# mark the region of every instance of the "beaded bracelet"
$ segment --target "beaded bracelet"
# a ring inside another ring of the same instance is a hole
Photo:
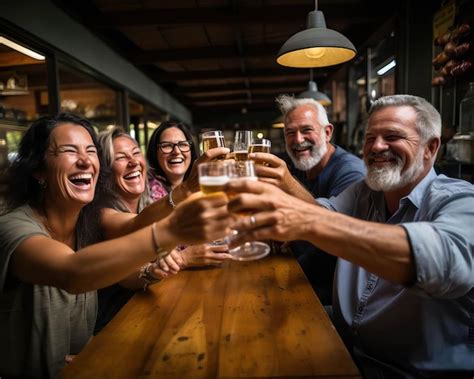
[[[150,268],[152,267],[153,263],[148,263],[146,264],[140,268],[139,276],[138,277],[139,279],[143,279],[145,283],[144,284],[143,291],[146,291],[147,287],[152,284],[161,281],[161,279],[159,278],[154,277],[150,272]]]

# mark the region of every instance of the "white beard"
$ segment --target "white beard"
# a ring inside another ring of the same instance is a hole
[[[416,178],[420,175],[424,168],[423,161],[423,150],[420,150],[411,166],[406,171],[402,173],[402,171],[405,161],[401,158],[390,151],[387,151],[377,154],[370,153],[368,157],[364,157],[364,162],[367,169],[367,174],[365,179],[366,183],[372,190],[388,192],[399,189],[416,180]],[[367,160],[376,157],[381,157],[390,159],[395,158],[397,162],[389,167],[378,168],[370,166]]]
[[[286,150],[294,165],[298,170],[305,171],[309,171],[318,164],[327,152],[328,148],[325,138],[324,128],[322,129],[321,136],[321,142],[320,147],[308,141],[304,141],[303,143],[299,144],[295,144],[290,148],[286,145]],[[308,157],[297,158],[293,153],[292,148],[298,148],[307,147],[311,145],[310,156]]]

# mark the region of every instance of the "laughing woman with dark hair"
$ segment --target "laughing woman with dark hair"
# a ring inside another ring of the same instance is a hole
[[[197,151],[191,133],[186,125],[182,123],[173,121],[164,121],[153,133],[149,142],[146,157],[150,167],[149,183],[151,192],[151,198],[155,201],[171,192],[180,184],[187,179],[191,172],[193,164],[198,157]]]
[[[174,190],[188,179],[192,172],[193,167],[198,158],[197,150],[194,143],[192,135],[188,128],[185,124],[174,121],[165,121],[154,131],[150,139],[146,156],[150,167],[148,179],[150,190],[150,196],[154,202],[166,196],[172,203]],[[219,265],[225,260],[233,258],[228,253],[228,245],[204,244],[192,246],[179,246],[176,250],[180,253],[184,267],[209,265]],[[166,268],[163,261],[162,266]]]
[[[163,204],[151,205],[148,211],[134,217],[111,217],[104,223],[107,214],[103,210],[108,190],[103,179],[107,169],[101,162],[99,147],[93,130],[89,122],[71,114],[61,114],[55,117],[40,119],[29,128],[20,144],[19,154],[4,176],[0,201],[4,204],[0,222],[0,377],[53,377],[64,366],[65,356],[78,353],[90,338],[95,323],[97,303],[95,290],[117,282],[138,269],[142,265],[164,255],[179,243],[201,243],[218,238],[225,234],[231,220],[226,208],[226,196],[198,197],[182,201],[167,217],[160,219],[156,212]],[[123,236],[103,243],[96,243],[102,231],[108,238]]]

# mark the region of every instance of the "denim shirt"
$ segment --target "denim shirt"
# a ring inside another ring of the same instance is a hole
[[[369,356],[417,374],[427,374],[452,371],[461,372],[474,372],[474,186],[464,181],[448,178],[432,171],[405,197],[400,200],[399,208],[391,217],[387,215],[383,192],[371,191],[364,182],[356,183],[336,197],[329,199],[318,199],[319,203],[327,208],[364,220],[403,226],[406,231],[414,258],[416,271],[416,283],[408,288],[385,280],[343,259],[338,259],[333,296],[335,323],[344,340]]]

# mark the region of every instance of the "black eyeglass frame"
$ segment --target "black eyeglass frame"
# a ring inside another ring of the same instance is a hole
[[[190,140],[186,140],[184,141],[180,141],[176,143],[170,142],[162,142],[157,145],[162,153],[165,154],[170,154],[174,151],[177,146],[181,153],[184,153],[189,152],[194,141]],[[167,151],[166,153],[163,149],[163,145],[172,146],[171,150]],[[183,150],[181,146],[179,145],[184,143],[187,143],[187,150]]]

